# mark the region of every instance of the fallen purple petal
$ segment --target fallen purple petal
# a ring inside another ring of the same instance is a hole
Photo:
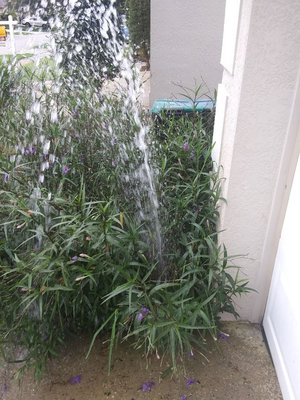
[[[81,381],[81,375],[77,375],[75,376],[74,376],[69,379],[69,383],[73,385],[75,384],[79,384]]]
[[[197,380],[192,378],[188,378],[186,381],[186,386],[188,387],[192,385],[193,384],[197,383]]]
[[[8,384],[6,383],[4,383],[1,388],[1,395],[6,394],[7,393],[9,388],[8,389]]]
[[[219,340],[228,340],[230,335],[226,333],[222,332],[219,332],[218,337]]]
[[[187,400],[187,396],[186,395],[182,395],[180,398],[180,400]]]
[[[142,391],[145,392],[150,392],[154,386],[156,384],[152,381],[148,381],[144,383],[143,384],[141,388]]]

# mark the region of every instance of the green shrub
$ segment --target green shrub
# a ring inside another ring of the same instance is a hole
[[[4,143],[0,158],[0,291],[0,335],[2,348],[7,359],[13,360],[15,345],[21,346],[25,366],[33,365],[39,375],[47,359],[59,350],[59,344],[68,339],[68,334],[86,331],[94,335],[91,344],[102,331],[111,333],[109,367],[116,341],[132,338],[136,347],[144,347],[145,353],[170,354],[175,369],[178,359],[195,347],[204,345],[207,334],[217,337],[219,314],[224,311],[237,315],[233,302],[234,296],[247,292],[246,282],[240,281],[234,273],[225,249],[219,246],[217,239],[218,206],[220,199],[220,181],[211,161],[211,133],[204,129],[201,116],[195,114],[192,118],[175,119],[168,117],[161,126],[154,127],[146,113],[141,112],[124,97],[103,96],[96,85],[90,84],[70,92],[60,79],[60,70],[52,70],[53,78],[50,82],[41,69],[37,73],[31,69],[26,80],[21,80],[13,103],[10,90],[0,123],[0,140]],[[153,225],[147,219],[137,218],[140,208],[137,201],[137,193],[142,193],[141,203],[147,203],[147,188],[139,192],[142,182],[136,173],[144,161],[143,152],[134,145],[137,132],[150,123],[148,144],[152,143],[150,159],[155,167],[156,187],[160,204],[158,211],[161,223],[163,256],[158,260],[153,249]],[[43,63],[41,67],[49,74],[49,66]]]
[[[130,39],[137,53],[139,60],[146,61],[149,65],[150,53],[150,0],[126,0],[128,24]]]
[[[2,113],[7,105],[8,102],[12,100],[14,91],[15,91],[18,85],[20,77],[17,71],[16,72],[16,67],[15,62],[11,62],[7,57],[0,57],[0,86],[1,90],[0,105],[0,119]]]
[[[163,132],[159,129],[154,129],[155,134],[163,134],[163,139],[157,141],[156,158],[159,168],[160,214],[163,242],[163,258],[161,263],[156,263],[144,270],[133,271],[132,275],[123,277],[123,284],[113,289],[105,298],[105,304],[116,298],[118,302],[118,308],[113,310],[108,322],[111,326],[111,346],[117,339],[133,337],[135,346],[144,348],[146,354],[154,352],[161,357],[166,354],[170,355],[174,368],[178,359],[191,352],[194,347],[204,346],[208,333],[216,340],[221,312],[228,312],[237,317],[233,302],[235,296],[248,291],[247,282],[241,280],[232,271],[237,267],[233,266],[225,248],[218,244],[217,235],[218,207],[221,200],[218,172],[214,172],[211,157],[212,146],[211,135],[204,130],[201,116],[195,114],[193,118],[186,117],[176,118],[164,117],[162,121]],[[101,326],[96,335],[102,330]]]

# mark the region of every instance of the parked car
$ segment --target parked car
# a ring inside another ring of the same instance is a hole
[[[21,20],[21,24],[30,28],[31,27],[46,27],[48,24],[49,23],[45,20],[37,16],[28,16],[22,19]]]

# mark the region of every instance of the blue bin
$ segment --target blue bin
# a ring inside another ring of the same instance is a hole
[[[189,119],[194,117],[196,115],[200,114],[202,119],[203,126],[207,133],[212,133],[213,131],[215,108],[215,101],[208,99],[201,99],[193,101],[187,99],[183,100],[177,100],[161,99],[156,101],[155,100],[151,109],[151,114],[153,118],[157,134],[161,136],[161,131],[163,131],[163,125],[168,124],[168,119],[169,117],[170,120],[184,117]],[[168,116],[167,119],[163,118],[162,115]]]
[[[186,114],[195,112],[212,111],[214,108],[214,101],[207,99],[201,99],[193,101],[187,99],[185,100],[178,100],[162,99],[154,101],[153,105],[151,109],[151,114],[158,115],[164,112],[172,114]]]

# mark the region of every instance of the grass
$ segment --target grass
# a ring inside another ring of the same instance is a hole
[[[15,56],[10,55],[6,55],[0,56],[0,66],[2,63],[6,63],[10,64],[14,59],[17,65],[20,72],[22,76],[22,82],[34,80],[34,81],[51,80],[57,71],[57,68],[54,59],[49,57],[43,57],[38,64],[30,58],[35,54],[31,53],[24,53],[22,54],[18,54]]]
[[[0,64],[4,62],[11,63],[14,58],[15,58],[17,62],[30,57],[33,56],[33,53],[21,53],[23,54],[18,54],[14,56],[9,54],[10,55],[1,55],[0,58]]]

